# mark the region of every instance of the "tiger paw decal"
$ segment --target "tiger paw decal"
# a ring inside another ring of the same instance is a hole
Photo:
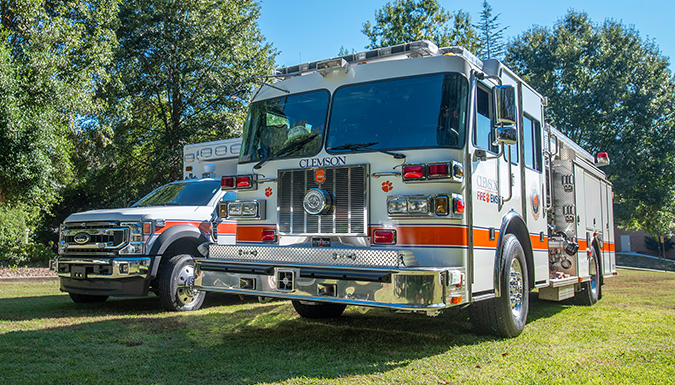
[[[265,195],[266,197],[270,197],[273,193],[273,191],[271,187],[267,187],[265,190]]]
[[[384,192],[388,192],[393,190],[393,185],[390,181],[386,181],[382,183],[382,189]]]

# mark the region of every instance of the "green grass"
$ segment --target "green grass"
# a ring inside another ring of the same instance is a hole
[[[632,267],[675,272],[675,261],[667,259],[665,260],[646,257],[638,255],[616,253],[616,263],[620,266]]]
[[[608,384],[672,384],[675,377],[675,274],[621,270],[619,277],[606,280],[601,301],[591,308],[539,301],[533,294],[528,325],[521,336],[508,340],[473,334],[465,311],[448,311],[435,318],[376,310],[363,315],[351,308],[339,320],[311,321],[298,318],[288,302],[259,303],[233,296],[211,295],[201,311],[179,314],[160,311],[158,298],[111,300],[101,305],[77,305],[59,291],[56,282],[34,284],[0,284],[0,383],[177,383],[200,384],[216,383],[239,384],[277,383],[295,384],[316,383],[342,384],[423,383],[429,384],[492,383],[522,384],[577,383]]]

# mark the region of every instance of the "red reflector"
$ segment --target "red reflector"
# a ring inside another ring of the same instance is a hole
[[[234,189],[235,187],[235,183],[236,179],[232,176],[227,176],[229,177],[222,177],[221,180],[221,188],[224,189]]]
[[[449,168],[448,164],[433,164],[428,166],[428,169],[429,177],[447,177],[449,174]]]
[[[251,177],[249,176],[237,176],[236,179],[236,185],[238,188],[241,187],[246,188],[251,187]]]
[[[395,230],[375,230],[373,233],[373,244],[395,244],[396,240],[395,235]]]
[[[455,214],[460,214],[465,212],[465,203],[463,199],[463,197],[453,197],[453,210]]]
[[[423,179],[425,176],[425,169],[424,165],[411,165],[407,166],[404,166],[403,171],[403,178],[404,180],[411,179]]]
[[[600,158],[608,158],[608,153],[606,152],[601,152],[597,154],[597,157]]]
[[[262,241],[267,242],[272,242],[276,241],[276,230],[272,229],[266,229],[262,230]]]

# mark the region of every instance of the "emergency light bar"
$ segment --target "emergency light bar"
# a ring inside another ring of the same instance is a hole
[[[407,56],[408,58],[438,55],[439,49],[435,44],[427,40],[422,40],[409,43],[405,43],[388,47],[374,49],[357,53],[340,56],[330,59],[310,62],[288,67],[277,68],[274,71],[275,76],[281,77],[302,75],[302,74],[321,71],[323,66],[331,62],[338,62],[342,65],[341,58],[348,64],[359,64],[381,59],[399,56]]]

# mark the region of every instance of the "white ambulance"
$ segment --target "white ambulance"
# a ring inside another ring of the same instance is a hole
[[[93,210],[71,214],[61,226],[58,256],[51,265],[60,279],[61,290],[68,293],[75,303],[105,302],[109,296],[145,296],[151,291],[156,292],[164,309],[182,311],[199,309],[204,299],[204,293],[193,289],[193,256],[198,255],[197,248],[201,243],[218,240],[219,244],[234,243],[236,222],[229,220],[216,220],[216,209],[223,200],[236,199],[236,193],[220,189],[220,177],[236,171],[236,165],[241,145],[241,138],[187,145],[184,148],[184,179],[161,186],[127,208]]]

